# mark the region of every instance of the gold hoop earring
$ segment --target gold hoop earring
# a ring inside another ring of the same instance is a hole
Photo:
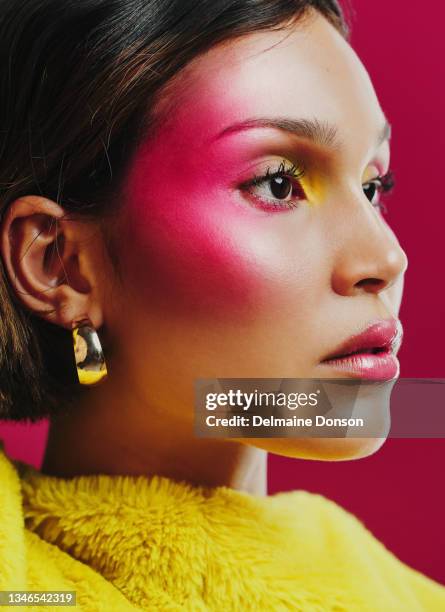
[[[79,383],[83,385],[95,385],[104,379],[107,375],[107,368],[104,354],[99,337],[91,321],[87,318],[72,324],[72,334],[76,367]]]

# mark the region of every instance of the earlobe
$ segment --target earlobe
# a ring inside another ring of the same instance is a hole
[[[9,280],[17,296],[24,306],[45,319],[69,329],[73,320],[88,313],[91,297],[91,285],[79,269],[79,242],[75,237],[76,227],[70,220],[66,220],[65,210],[56,203],[40,196],[27,196],[18,199],[10,205],[1,226],[0,247],[3,260]]]

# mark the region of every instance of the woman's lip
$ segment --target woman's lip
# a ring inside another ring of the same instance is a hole
[[[346,377],[351,377],[370,380],[391,380],[398,377],[400,368],[398,358],[391,352],[383,352],[378,354],[366,353],[359,353],[346,357],[323,361],[321,365],[327,367],[340,373]]]
[[[374,322],[368,325],[366,329],[361,333],[351,337],[333,352],[321,361],[321,365],[326,366],[341,372],[345,375],[368,379],[385,380],[396,378],[399,373],[399,363],[396,354],[401,343],[403,332],[400,321],[396,319],[389,319]]]

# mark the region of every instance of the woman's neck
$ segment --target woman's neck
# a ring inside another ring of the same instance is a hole
[[[225,486],[259,496],[267,495],[267,452],[243,443],[238,440],[194,437],[192,419],[175,423],[169,418],[164,418],[162,411],[151,410],[150,406],[144,406],[134,397],[121,398],[106,387],[89,389],[85,399],[76,406],[72,406],[67,414],[57,416],[51,421],[42,472],[49,475],[64,477],[93,474],[162,476],[196,485],[211,486]]]

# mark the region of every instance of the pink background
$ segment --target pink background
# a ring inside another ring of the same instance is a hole
[[[405,342],[401,353],[402,377],[444,377],[443,357],[444,335],[442,324],[445,318],[445,293],[442,286],[442,264],[443,224],[445,220],[443,170],[445,90],[443,79],[444,36],[442,30],[445,17],[445,9],[439,0],[428,3],[428,10],[423,10],[418,3],[396,3],[385,0],[353,0],[356,15],[353,21],[352,43],[370,72],[384,110],[393,126],[392,167],[398,180],[396,190],[389,202],[389,219],[410,259],[402,317],[405,328]],[[336,463],[294,460],[271,455],[269,465],[270,492],[301,488],[324,494],[360,517],[379,539],[402,560],[445,584],[445,490],[443,475],[445,456],[445,440],[389,440],[377,454],[359,461]],[[46,427],[44,423],[37,426],[1,425],[0,432],[10,455],[39,466],[45,442]]]

